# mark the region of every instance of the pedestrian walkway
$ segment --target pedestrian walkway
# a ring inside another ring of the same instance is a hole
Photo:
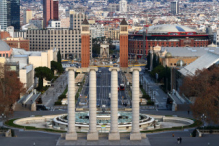
[[[67,141],[63,138],[65,137],[60,137],[58,141],[57,142],[56,146],[73,145],[95,145],[93,146],[102,145],[134,145],[138,145],[151,146],[148,138],[142,138],[142,140],[136,141],[130,141],[129,136],[129,134],[120,134],[120,140],[114,141],[109,141],[108,138],[108,134],[100,134],[99,136],[99,140],[95,141],[87,141],[86,137],[86,133],[78,133],[78,140],[74,141]],[[145,135],[144,133],[143,135]]]
[[[42,96],[42,101],[45,106],[49,107],[53,107],[55,102],[57,101],[59,95],[60,96],[66,88],[68,82],[67,81],[67,72],[63,74],[53,83],[54,86],[49,87],[49,88]]]
[[[156,81],[152,80],[154,79],[150,77],[148,73],[143,73],[142,75],[146,80],[147,85],[148,85],[150,90],[152,91],[150,92],[151,91],[146,91],[147,93],[148,94],[152,96],[152,100],[153,100],[156,102],[154,103],[158,105],[158,109],[166,109],[166,105],[167,97],[168,97],[166,93],[158,86],[160,85],[154,82]],[[151,95],[154,94],[153,96]]]

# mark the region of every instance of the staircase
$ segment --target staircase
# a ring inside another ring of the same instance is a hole
[[[26,109],[23,105],[23,108],[21,103],[16,103],[14,110],[15,111],[30,111],[30,107],[31,105],[30,104],[26,104]]]

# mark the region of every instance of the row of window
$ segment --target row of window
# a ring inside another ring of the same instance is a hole
[[[6,54],[0,54],[0,57],[4,57],[8,58],[8,53],[4,53]]]

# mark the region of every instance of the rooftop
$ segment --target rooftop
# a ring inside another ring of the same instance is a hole
[[[9,51],[10,50],[10,46],[5,42],[1,40],[0,41],[0,51]]]
[[[217,54],[219,54],[219,48],[217,47],[162,47],[161,50],[161,52],[164,52],[165,51],[170,53],[172,57],[199,57],[205,54],[209,51],[209,52],[213,52]]]
[[[150,26],[148,29],[148,33],[161,33],[176,32],[196,32],[197,34],[197,30],[192,29],[186,26],[179,25],[175,24],[164,24],[160,25]],[[139,33],[141,33],[146,30],[146,27],[143,28],[143,29],[138,32]]]

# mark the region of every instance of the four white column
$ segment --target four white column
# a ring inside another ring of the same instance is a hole
[[[139,67],[133,67],[132,69],[131,67],[132,75],[132,130],[130,134],[130,140],[141,140],[141,135],[139,127],[139,71],[141,71],[141,68]]]
[[[96,110],[97,112],[96,105],[96,71],[99,69],[96,67],[92,67],[88,68],[88,70],[90,75],[89,78],[89,132],[87,134],[87,140],[98,140],[99,138],[96,126],[97,123],[96,118]]]
[[[65,137],[66,140],[77,140],[77,135],[75,127],[75,74],[76,68],[70,67],[68,69],[67,67],[68,75],[68,130]]]
[[[96,110],[97,112],[96,105],[96,71],[99,69],[96,67],[91,67],[87,70],[90,72],[89,81],[89,131],[87,134],[87,140],[98,140],[99,138],[98,132],[96,126],[97,121],[96,120]],[[132,75],[132,130],[130,134],[130,140],[141,140],[141,135],[139,127],[139,71],[141,71],[141,67],[133,67],[132,69],[131,67]],[[111,123],[109,136],[109,140],[120,140],[120,135],[118,129],[118,72],[120,69],[116,67],[113,67],[109,69],[111,72]],[[75,74],[76,68],[70,67],[68,69],[67,67],[68,75],[68,131],[66,134],[65,139],[68,140],[77,140],[77,135],[75,127]]]
[[[118,131],[118,72],[120,69],[116,67],[113,67],[108,70],[111,71],[111,117],[110,122],[111,120],[110,127],[110,132],[108,138],[110,140],[120,140],[120,135]]]

